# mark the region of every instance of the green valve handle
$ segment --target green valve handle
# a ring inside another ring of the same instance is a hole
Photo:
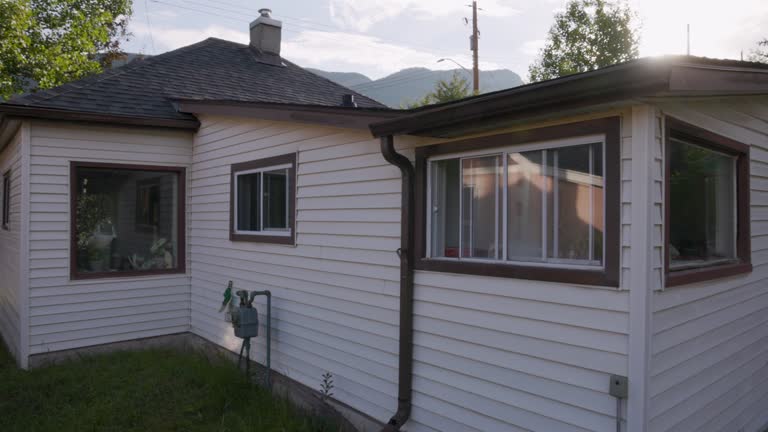
[[[228,305],[229,305],[232,300],[232,294],[233,282],[229,281],[228,285],[223,295],[224,296],[224,300],[219,310],[219,313],[223,312]]]

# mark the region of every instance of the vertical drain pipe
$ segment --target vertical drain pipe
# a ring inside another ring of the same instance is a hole
[[[408,158],[396,152],[392,135],[381,137],[380,147],[383,157],[391,164],[396,166],[401,170],[402,176],[401,207],[401,245],[397,252],[400,259],[400,312],[399,335],[399,361],[398,404],[397,411],[381,432],[391,432],[398,431],[410,418],[412,402],[413,335],[414,264],[414,197],[413,193],[415,169]]]

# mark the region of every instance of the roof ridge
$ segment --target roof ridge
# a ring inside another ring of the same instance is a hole
[[[50,93],[47,97],[33,98],[37,94],[33,93],[26,96],[36,99],[22,105],[28,105],[34,103],[38,103],[50,100],[73,91],[83,89],[108,79],[141,69],[146,66],[150,66],[157,63],[158,59],[165,60],[179,54],[204,45],[216,39],[210,37],[201,41],[154,56],[149,57],[139,61],[135,61],[118,68],[106,70],[99,73],[76,80],[44,91],[44,93]],[[77,85],[79,82],[86,85]],[[64,91],[56,91],[56,89],[62,90],[67,89]]]
[[[179,112],[175,99],[226,99],[246,102],[298,104],[339,107],[345,94],[356,94],[359,107],[386,107],[374,100],[344,86],[323,78],[279,57],[256,52],[252,47],[216,38],[208,38],[194,44],[99,73],[63,85],[14,98],[6,104],[21,109],[33,107],[78,112],[99,112],[140,117],[175,118],[186,120],[193,114]]]

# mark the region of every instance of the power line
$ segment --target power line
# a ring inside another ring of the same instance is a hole
[[[213,15],[234,21],[241,22],[249,22],[242,18],[237,18],[205,10],[197,9],[173,3],[166,2],[159,0],[151,0],[152,2],[166,5],[178,8],[200,13],[209,15]]]
[[[145,16],[148,28],[150,40],[152,48],[152,53],[155,54],[155,46],[153,36],[152,28],[149,16],[149,9],[147,0],[144,0],[145,8]]]
[[[473,0],[471,5],[473,14],[472,13],[473,23],[473,30],[471,38],[471,49],[473,53],[473,89],[475,94],[479,94],[479,58],[478,54],[479,48],[479,39],[477,5],[476,0]]]
[[[418,48],[426,53],[436,55],[455,55],[455,52],[440,50],[435,50],[434,47],[428,47],[414,44],[408,41],[404,41],[373,36],[359,32],[350,31],[333,26],[303,18],[298,18],[280,14],[273,14],[274,17],[284,20],[288,25],[322,33],[318,36],[334,41],[341,42],[348,42],[339,36],[332,35],[329,31],[317,27],[324,27],[328,29],[366,37],[372,37],[380,41],[406,45],[411,47]],[[158,0],[152,0],[154,2],[198,12],[223,17],[229,19],[241,21],[248,21],[242,17],[243,9],[248,10],[254,11],[256,10],[246,7],[239,9],[233,9],[229,7],[211,6],[213,5],[192,0],[185,0],[185,4],[190,3],[195,5],[229,13],[235,16],[221,14],[193,8],[184,5],[174,4]],[[212,0],[209,2],[229,6],[235,6],[233,4],[219,0]],[[503,61],[509,60],[505,59],[492,57],[485,57],[490,60]],[[286,31],[293,33],[300,34],[298,31],[287,28]]]
[[[423,72],[416,75],[398,78],[391,80],[383,82],[373,82],[364,84],[359,86],[355,86],[355,90],[360,91],[378,90],[378,89],[401,85],[408,83],[417,81],[421,81],[431,76],[435,71],[430,70],[427,72]]]
[[[435,71],[429,70],[418,74],[399,78],[385,82],[373,82],[364,84],[356,87],[355,90],[361,92],[381,89],[395,86],[422,80],[430,76]],[[160,0],[150,0],[153,2],[186,10],[203,14],[213,15],[230,20],[240,22],[249,22],[249,20],[244,18],[240,15],[238,17],[196,8]],[[226,12],[237,13],[232,10],[209,5],[197,2],[193,0],[186,0],[186,3],[190,3],[204,7]],[[332,41],[345,42],[346,41],[328,33],[327,31],[318,30],[320,36]],[[297,34],[303,34],[299,31],[288,28],[283,28],[284,31]]]

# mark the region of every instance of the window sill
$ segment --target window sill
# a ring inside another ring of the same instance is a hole
[[[114,279],[127,278],[132,279],[144,277],[164,275],[184,275],[187,271],[183,268],[179,268],[177,269],[160,270],[138,271],[124,271],[104,272],[82,273],[77,273],[75,272],[70,275],[70,280],[74,281],[78,281],[100,279]]]
[[[752,272],[753,268],[751,263],[732,263],[723,265],[703,267],[702,268],[674,271],[669,272],[666,277],[666,287],[673,287],[701,282],[748,273]]]
[[[421,270],[462,274],[520,279],[574,284],[612,287],[619,288],[618,275],[614,276],[602,269],[598,270],[589,270],[535,266],[530,266],[502,263],[472,262],[465,261],[461,262],[423,258],[416,261],[415,270]]]
[[[289,235],[274,235],[252,234],[244,234],[230,233],[230,241],[237,242],[265,243],[270,244],[295,245],[295,241],[293,233]]]

